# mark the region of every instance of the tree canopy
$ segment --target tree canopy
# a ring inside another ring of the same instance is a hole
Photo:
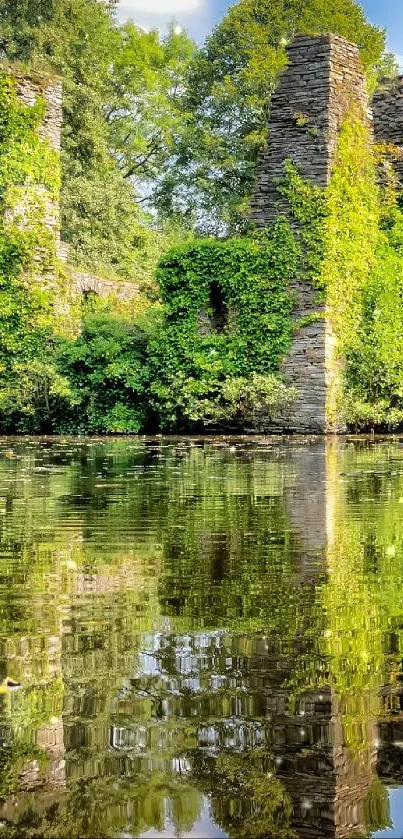
[[[165,236],[158,242],[161,232],[153,217],[147,217],[142,206],[149,183],[162,171],[171,153],[172,136],[177,130],[177,100],[183,89],[183,77],[193,49],[190,39],[171,30],[163,41],[156,32],[146,33],[132,24],[121,28],[115,19],[115,0],[50,0],[4,0],[0,5],[0,55],[9,62],[19,62],[46,73],[51,72],[62,76],[64,118],[62,144],[62,237],[71,247],[73,259],[80,264],[119,273],[128,278],[141,279],[167,245]]]

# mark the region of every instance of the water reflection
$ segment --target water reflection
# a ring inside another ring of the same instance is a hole
[[[79,441],[0,440],[0,680],[0,837],[188,836],[299,839],[380,835],[399,836],[399,785],[403,785],[403,599],[403,446],[399,440],[165,440]]]

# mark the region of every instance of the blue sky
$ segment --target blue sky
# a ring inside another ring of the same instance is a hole
[[[220,19],[231,4],[231,0],[120,0],[120,18],[125,19],[130,17],[145,27],[162,27],[173,18],[186,27],[196,40],[203,41],[205,36]],[[362,0],[362,5],[369,19],[387,30],[389,49],[403,57],[403,0]],[[327,3],[332,0],[322,0]]]

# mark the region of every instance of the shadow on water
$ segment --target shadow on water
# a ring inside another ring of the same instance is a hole
[[[141,440],[0,440],[0,680],[0,837],[235,837],[297,839],[403,835],[403,597],[403,443],[397,439],[160,439]]]

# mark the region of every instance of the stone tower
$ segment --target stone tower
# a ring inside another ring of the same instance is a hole
[[[15,82],[17,95],[26,106],[33,106],[41,98],[45,100],[46,106],[46,112],[43,120],[39,128],[40,139],[46,139],[56,151],[60,153],[62,122],[62,83],[60,79],[40,80],[19,75],[16,70],[11,70]],[[53,233],[58,253],[60,250],[60,200],[52,200],[45,190],[46,215],[45,220],[48,229]],[[18,209],[24,221],[29,224],[29,206],[25,206],[24,184],[21,184],[21,192],[22,196],[21,205]],[[38,187],[43,192],[46,188]]]
[[[375,94],[372,103],[375,142],[379,143],[386,142],[396,147],[397,154],[394,163],[394,167],[397,178],[397,188],[403,190],[403,75],[396,79],[382,84]]]
[[[319,187],[326,188],[329,182],[340,129],[347,112],[354,106],[368,119],[369,107],[364,75],[357,47],[336,35],[323,35],[318,37],[298,36],[288,48],[288,65],[272,98],[267,149],[262,157],[251,207],[251,219],[261,228],[269,226],[279,214],[291,215],[286,199],[278,191],[278,180],[283,174],[285,160],[291,160],[295,163],[303,177]],[[297,389],[298,395],[292,407],[278,417],[276,424],[279,430],[321,433],[338,429],[329,428],[326,416],[326,403],[338,377],[334,343],[328,320],[324,319],[301,328],[296,332],[291,350],[283,365],[282,372],[287,380]],[[294,315],[295,321],[319,311],[315,289],[303,279],[296,277],[291,289],[296,299]]]

